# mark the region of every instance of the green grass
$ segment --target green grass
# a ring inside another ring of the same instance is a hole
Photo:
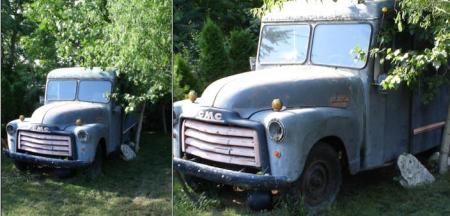
[[[171,150],[170,137],[166,135],[144,133],[142,136],[141,149],[136,160],[126,162],[118,157],[106,160],[103,175],[95,180],[89,181],[87,177],[82,174],[78,174],[72,178],[61,180],[50,174],[40,172],[22,173],[16,170],[10,158],[2,157],[1,183],[2,195],[1,199],[2,209],[2,215],[171,215],[172,211],[171,194]]]
[[[345,177],[343,186],[335,204],[323,215],[416,215],[420,216],[425,215],[450,215],[450,174],[437,177],[437,181],[431,185],[423,186],[413,189],[403,189],[395,179],[397,174],[396,173],[394,167],[385,167],[385,168],[364,172],[354,176],[349,176]],[[174,176],[174,215],[269,215],[277,216],[286,215],[305,215],[305,211],[301,207],[301,205],[280,197],[275,198],[275,207],[272,211],[262,212],[253,212],[246,207],[245,202],[245,193],[229,190],[225,190],[221,192],[208,192],[208,195],[202,194],[196,194],[196,198],[199,202],[193,202],[183,190],[179,179]]]

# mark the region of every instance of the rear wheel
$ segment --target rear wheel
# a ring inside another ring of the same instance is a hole
[[[306,208],[312,212],[319,212],[330,207],[335,200],[340,188],[342,180],[341,165],[337,152],[328,143],[319,143],[314,146],[309,155],[302,175],[299,184],[301,194]]]

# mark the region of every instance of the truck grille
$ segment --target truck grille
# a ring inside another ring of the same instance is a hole
[[[57,135],[53,134],[43,133],[24,131],[19,131],[18,136],[18,149],[25,151],[39,154],[57,156],[72,156],[72,149],[71,140],[70,136],[64,135]]]
[[[252,129],[232,126],[228,126],[209,123],[193,120],[184,120],[182,127],[182,151],[201,158],[224,163],[256,167],[260,167],[259,147],[256,130]]]

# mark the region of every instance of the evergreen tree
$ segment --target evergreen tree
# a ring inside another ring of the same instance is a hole
[[[256,51],[256,40],[251,33],[247,30],[236,30],[231,32],[230,37],[230,42],[229,55],[232,73],[238,73],[245,72],[250,70],[249,63],[249,57],[255,55]]]
[[[197,81],[193,74],[192,69],[189,65],[180,54],[176,54],[174,58],[173,77],[174,82],[173,83],[173,94],[174,100],[181,100],[185,99],[190,90],[193,90],[198,91],[197,85]]]
[[[208,18],[205,23],[200,34],[199,41],[198,40],[200,51],[199,73],[204,88],[205,87],[215,80],[219,79],[228,75],[229,67],[228,69],[229,63],[228,56],[227,56],[224,45],[224,37],[222,32],[220,28],[212,20]]]

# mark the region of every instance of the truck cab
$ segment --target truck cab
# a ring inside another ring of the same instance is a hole
[[[236,186],[253,191],[270,191],[274,189],[287,188],[302,196],[306,207],[310,209],[323,209],[334,201],[341,185],[341,176],[344,171],[354,174],[388,164],[404,152],[416,154],[433,148],[439,145],[446,114],[445,107],[449,100],[448,89],[429,105],[423,106],[418,95],[414,94],[403,86],[395,90],[381,91],[380,84],[387,72],[386,68],[369,55],[369,50],[376,45],[377,35],[383,22],[387,22],[386,12],[393,10],[394,1],[368,0],[361,3],[351,1],[323,2],[287,2],[280,9],[275,9],[262,19],[258,51],[256,59],[256,70],[223,78],[210,84],[199,97],[174,103],[173,150],[174,169],[178,170],[186,183],[193,184],[192,179]]]
[[[30,118],[22,116],[8,123],[6,127],[7,133],[8,149],[5,150],[5,154],[14,160],[17,168],[24,170],[34,166],[46,166],[70,169],[74,168],[89,167],[97,176],[101,171],[102,161],[104,157],[119,150],[121,144],[130,141],[130,132],[137,124],[136,118],[131,114],[125,115],[121,106],[109,97],[113,90],[118,84],[115,71],[98,68],[62,68],[51,71],[47,76],[44,105],[35,110]]]

